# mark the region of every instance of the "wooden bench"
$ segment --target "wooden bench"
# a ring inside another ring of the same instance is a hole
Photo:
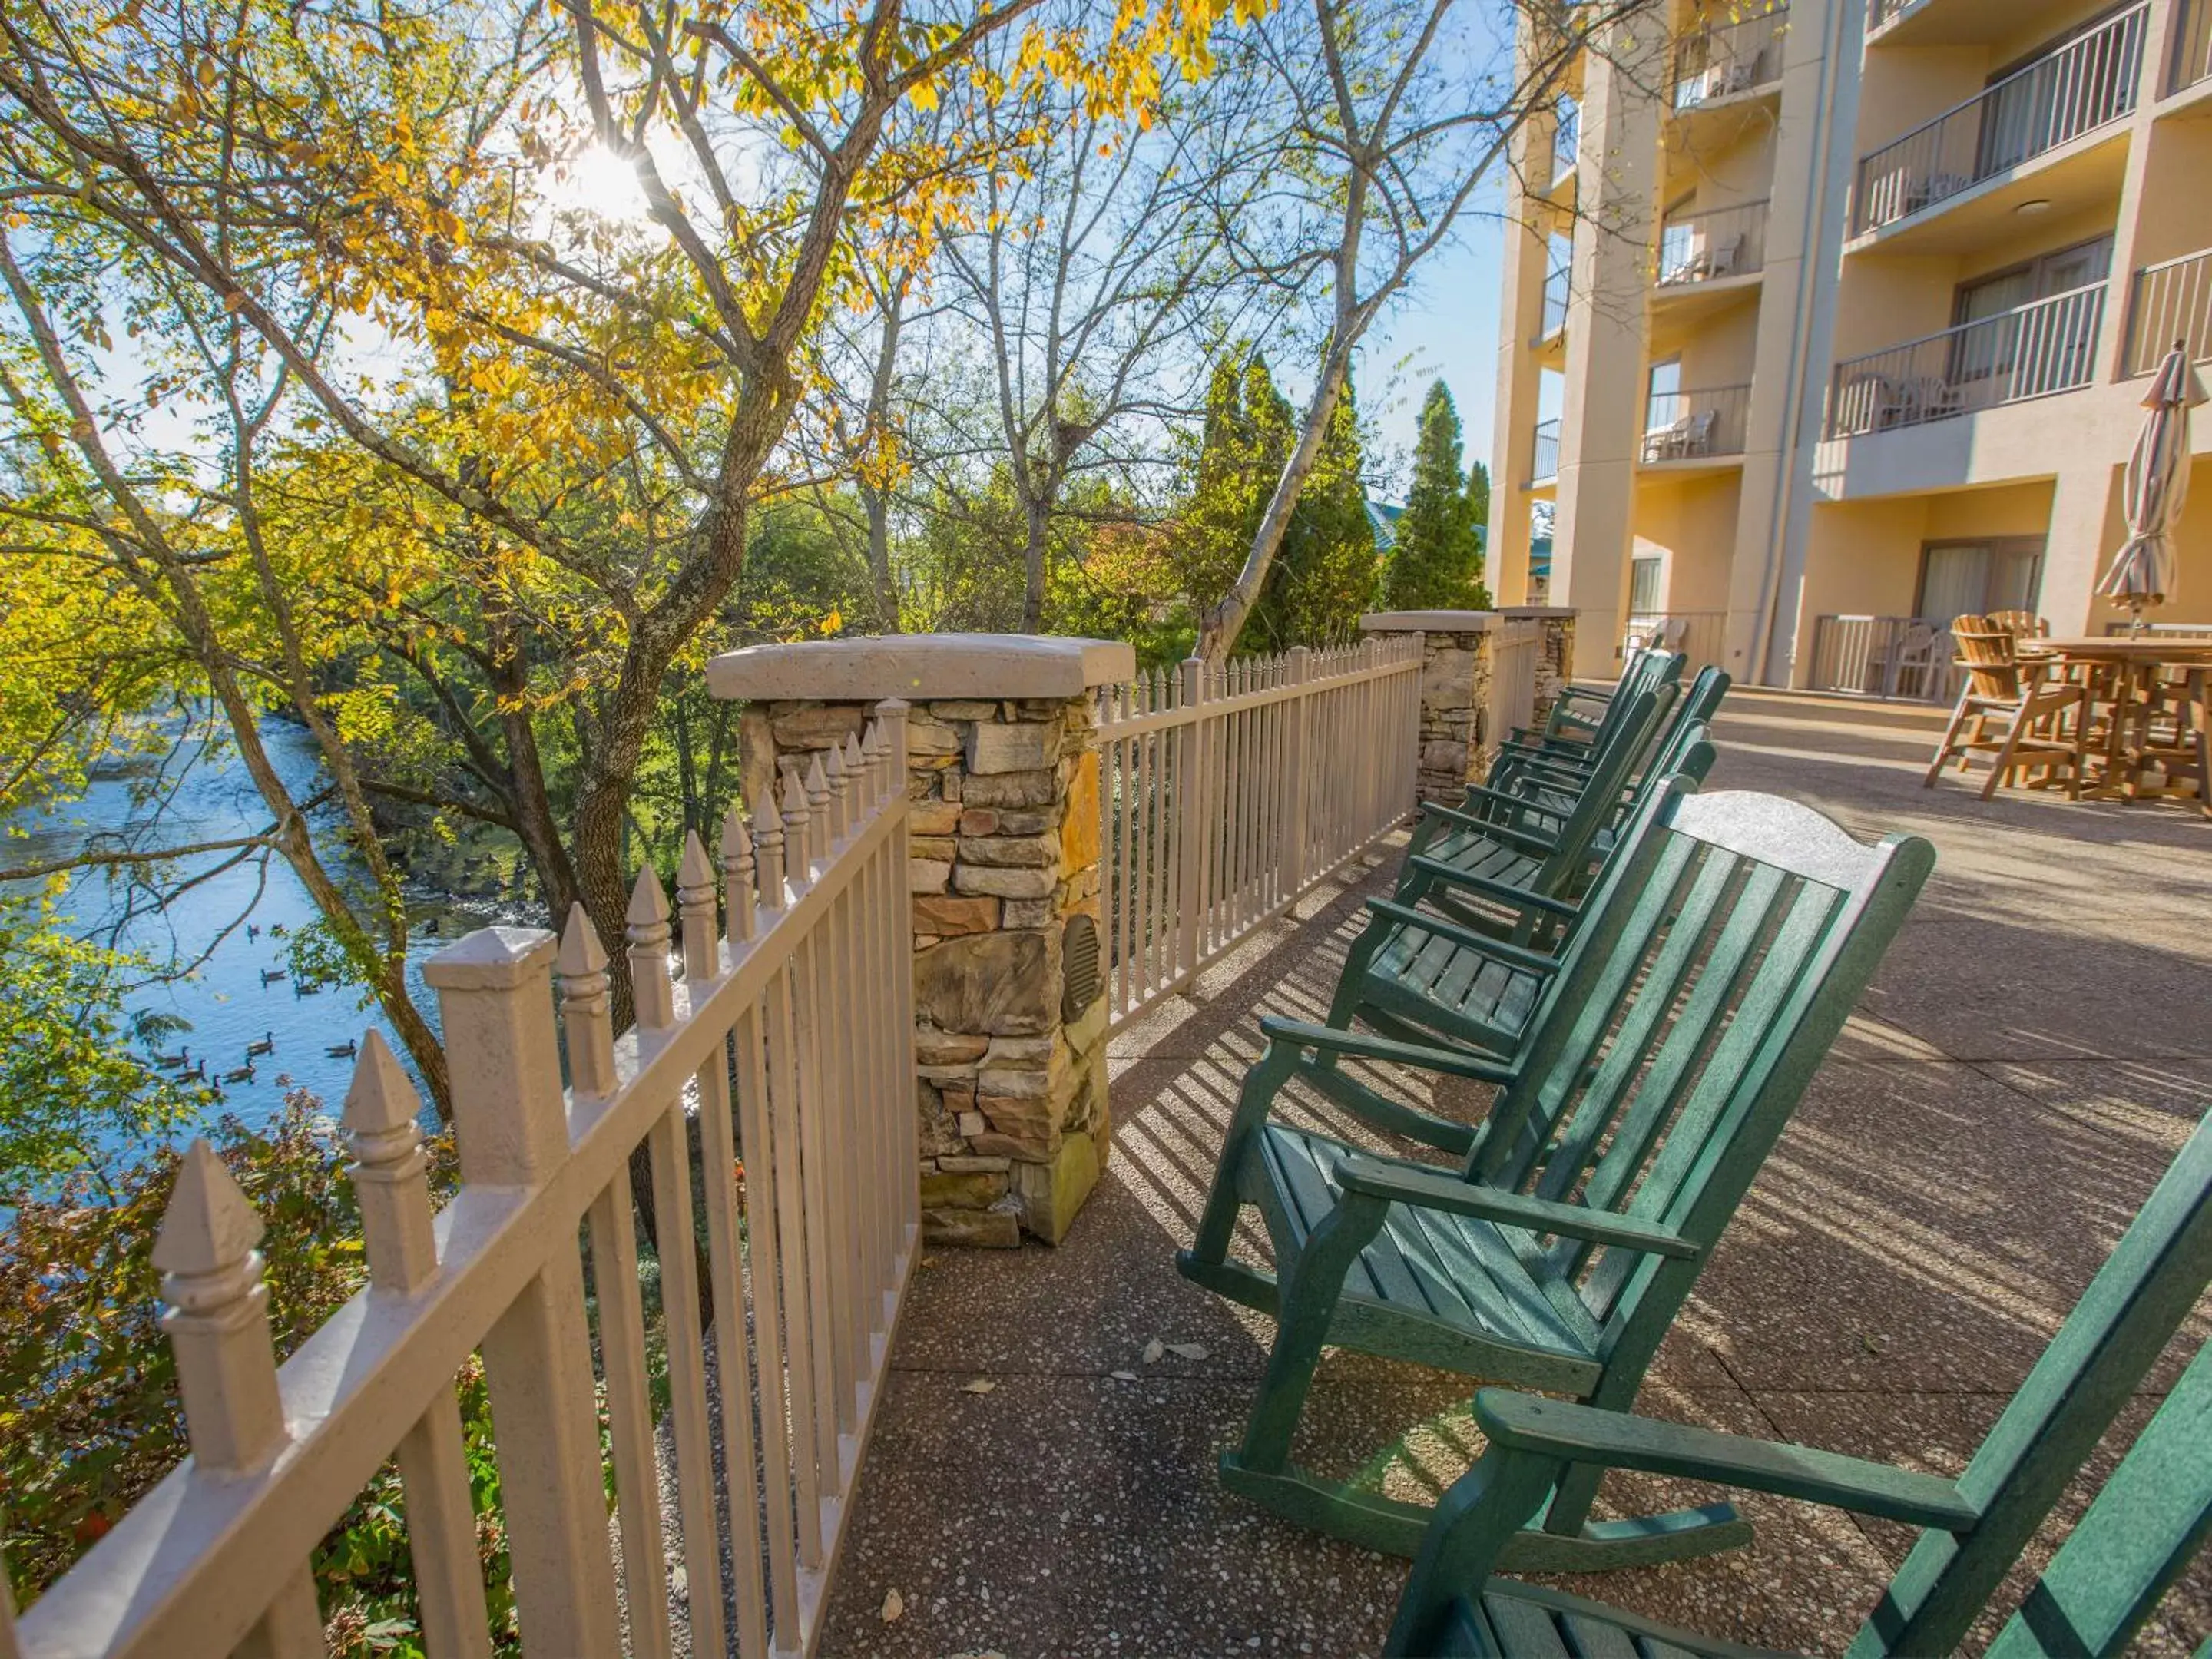
[[[1811,809],[1765,795],[1689,793],[1679,781],[1584,923],[1589,937],[1568,969],[1552,974],[1512,1060],[1278,1019],[1261,1022],[1267,1048],[1247,1075],[1194,1243],[1177,1265],[1193,1280],[1279,1318],[1278,1334],[1241,1449],[1223,1458],[1224,1483],[1290,1517],[1374,1547],[1413,1553],[1429,1511],[1307,1474],[1289,1463],[1290,1443],[1322,1348],[1327,1342],[1623,1408],[1632,1401],[1653,1352],[1923,884],[1934,859],[1925,841],[1896,836],[1868,848]],[[1416,1134],[1427,1119],[1344,1072],[1305,1060],[1323,1052],[1498,1085],[1499,1093],[1455,1171],[1388,1158],[1273,1117],[1284,1084],[1303,1074],[1334,1105],[1383,1134]],[[1525,1569],[1583,1571],[1662,1560],[1741,1544],[1748,1529],[1726,1506],[1589,1524],[1596,1470],[1563,1477],[1536,1529],[1522,1532],[1504,1559]],[[1275,1273],[1230,1258],[1232,1231],[1243,1206],[1256,1207],[1273,1249]]]
[[[1490,1445],[1483,1459],[1445,1493],[1424,1539],[1385,1650],[1391,1656],[1743,1655],[1749,1650],[1571,1595],[1493,1577],[1562,1481],[1590,1468],[1632,1469],[1764,1492],[1923,1528],[1849,1650],[1856,1656],[1949,1654],[1960,1649],[2026,1549],[2212,1281],[2212,1126],[2197,1130],[1956,1480],[1797,1445],[1776,1444],[1499,1390],[1478,1393],[1474,1413]],[[2212,1345],[2200,1349],[1986,1649],[1992,1656],[2111,1655],[2124,1652],[2212,1533]]]

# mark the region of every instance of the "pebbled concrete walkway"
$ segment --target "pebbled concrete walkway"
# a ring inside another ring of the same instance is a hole
[[[1954,1473],[1987,1429],[2181,1142],[2212,1104],[2212,824],[2177,805],[2079,803],[2012,792],[1985,805],[1959,783],[1919,787],[1937,721],[1919,711],[1748,694],[1731,700],[1711,787],[1766,789],[1810,801],[1866,837],[1894,829],[1928,836],[1940,849],[1938,872],[1662,1350],[1638,1407],[1647,1413]],[[1176,1276],[1261,1012],[1315,1016],[1325,1005],[1364,896],[1382,890],[1395,858],[1321,892],[1113,1043],[1115,1161],[1068,1242],[1057,1251],[942,1252],[925,1261],[907,1310],[821,1650],[826,1656],[1342,1655],[1376,1651],[1403,1580],[1404,1565],[1302,1532],[1221,1492],[1212,1458],[1239,1436],[1270,1327]],[[1840,1652],[1911,1538],[1907,1529],[1751,1496],[1755,1543],[1730,1557],[1577,1581],[1577,1589],[1705,1632],[1798,1652]],[[1336,1352],[1323,1361],[1298,1456],[1408,1498],[1449,1482],[1479,1448],[1464,1380]],[[2203,1564],[2170,1595],[2142,1650],[2186,1654],[2212,1634],[2212,1573]],[[1607,1495],[1635,1504],[1704,1501],[1692,1484],[1618,1478]],[[2184,1356],[2175,1353],[2120,1428],[2136,1428]],[[1153,1338],[1204,1350],[1145,1363]],[[1479,1114],[1482,1092],[1436,1105]],[[879,1616],[892,1588],[905,1607],[894,1623]]]

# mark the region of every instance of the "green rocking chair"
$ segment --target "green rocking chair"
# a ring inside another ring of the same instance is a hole
[[[1411,1555],[1431,1510],[1308,1474],[1289,1463],[1290,1444],[1322,1346],[1331,1343],[1625,1409],[1662,1337],[1933,866],[1928,842],[1899,836],[1865,848],[1811,809],[1765,795],[1692,793],[1680,779],[1586,923],[1589,942],[1547,989],[1515,1062],[1321,1026],[1263,1019],[1267,1050],[1248,1074],[1193,1246],[1177,1259],[1185,1277],[1279,1319],[1277,1336],[1241,1449],[1222,1459],[1224,1484],[1283,1515],[1370,1547]],[[1429,1119],[1306,1054],[1382,1060],[1501,1085],[1457,1172],[1389,1158],[1271,1116],[1282,1085],[1302,1068],[1332,1102],[1373,1129],[1419,1139]],[[1538,1522],[1504,1548],[1505,1565],[1566,1572],[1649,1563],[1741,1545],[1749,1528],[1724,1505],[1598,1523],[1588,1521],[1600,1470],[1563,1475]],[[1257,1206],[1279,1272],[1231,1259],[1231,1234],[1244,1204]]]
[[[1532,1659],[1535,1656],[1739,1656],[1752,1652],[1551,1589],[1492,1577],[1560,1483],[1591,1468],[1616,1468],[1716,1482],[1917,1525],[1924,1530],[1848,1650],[1851,1659],[1953,1654],[2212,1280],[2212,1126],[2198,1129],[1956,1481],[1796,1445],[1776,1444],[1488,1389],[1476,1395],[1475,1415],[1491,1449],[1439,1503],[1399,1607],[1386,1654]],[[2121,1654],[2212,1533],[2212,1345],[2201,1348],[1986,1650],[1995,1659]]]

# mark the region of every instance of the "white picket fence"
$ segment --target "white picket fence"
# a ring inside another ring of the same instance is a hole
[[[1208,668],[1195,659],[1101,690],[1097,711],[1101,763],[1102,858],[1109,1021],[1115,1026],[1183,987],[1201,969],[1402,819],[1413,805],[1419,741],[1422,641],[1413,634],[1335,650],[1304,649]]]
[[[1491,665],[1482,740],[1486,750],[1494,753],[1497,745],[1515,730],[1526,727],[1533,723],[1536,684],[1543,644],[1541,625],[1531,618],[1499,617],[1490,634]]]
[[[380,1040],[367,1040],[345,1107],[372,1283],[277,1367],[256,1251],[261,1223],[204,1143],[189,1153],[156,1248],[193,1453],[9,1630],[0,1611],[0,1656],[295,1656],[324,1650],[309,1553],[387,1459],[398,1459],[422,1628],[433,1659],[489,1654],[492,1646],[454,1377],[476,1352],[485,1368],[521,1642],[532,1656],[667,1655],[802,1655],[814,1644],[918,1237],[903,704],[887,702],[866,737],[785,780],[783,805],[725,823],[719,872],[693,834],[678,875],[684,981],[671,981],[669,907],[650,869],[638,877],[626,927],[638,1021],[617,1040],[609,1012],[607,958],[580,908],[560,944],[538,929],[473,933],[431,963],[452,1067],[461,1187],[433,1217],[411,1088]],[[665,1344],[684,1589],[672,1597],[647,1370],[649,1339]],[[649,1157],[665,1317],[649,1333],[640,1285],[629,1158],[642,1146]],[[693,1209],[694,1175],[703,1194],[712,1337],[701,1334]],[[550,977],[558,974],[571,1086],[563,1091]],[[617,1498],[610,1520],[597,1388]],[[716,938],[718,884],[726,896],[727,938]],[[724,1585],[724,1528],[735,1583]]]

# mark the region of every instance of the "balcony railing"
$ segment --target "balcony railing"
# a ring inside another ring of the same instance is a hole
[[[1679,216],[1666,222],[1661,231],[1657,270],[1657,285],[1667,288],[1749,274],[1762,270],[1769,204],[1764,200],[1711,211]]]
[[[1547,273],[1542,293],[1542,310],[1540,331],[1536,343],[1540,345],[1562,331],[1566,325],[1570,290],[1570,270],[1565,267],[1555,267]]]
[[[2130,377],[2151,374],[2176,341],[2185,343],[2193,362],[2212,360],[2212,249],[2140,269],[2134,275],[2130,305],[2125,374]]]
[[[1775,6],[1770,10],[1735,21],[1702,27],[1676,42],[1674,62],[1674,107],[1684,111],[1764,86],[1780,78],[1782,61],[1782,39],[1786,27],[1787,6]]]
[[[1641,446],[1641,458],[1645,464],[1741,454],[1744,449],[1745,418],[1750,386],[1745,384],[1654,395],[1648,399],[1646,429]]]
[[[1836,438],[1929,422],[2081,387],[2093,379],[2095,349],[2104,304],[2103,283],[2073,290],[1835,365],[1826,434]]]
[[[1903,616],[1825,615],[1815,617],[1809,690],[1947,704],[1954,696],[1953,648],[1947,623]]]
[[[2178,92],[2212,76],[2212,0],[2184,0],[2177,27],[2176,49],[2167,91]]]
[[[1975,185],[2130,112],[2137,101],[2148,5],[2142,3],[1859,161],[1854,198],[1855,234],[1906,218]]]
[[[1547,184],[1555,184],[1573,172],[1576,167],[1579,144],[1580,108],[1578,101],[1563,94],[1555,103],[1555,118],[1550,175]]]
[[[1870,33],[1920,3],[1922,0],[1869,0],[1866,27]]]
[[[1541,483],[1557,478],[1559,465],[1560,420],[1556,417],[1538,422],[1534,429],[1531,474],[1532,482]]]
[[[1633,611],[1625,621],[1623,647],[1650,647],[1683,653],[1692,668],[1720,664],[1724,642],[1726,612],[1712,611]]]

